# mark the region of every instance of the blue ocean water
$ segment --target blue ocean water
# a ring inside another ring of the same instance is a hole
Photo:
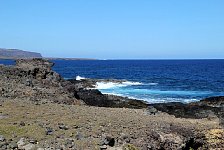
[[[63,76],[65,78],[75,78],[79,76],[87,78],[106,79],[124,79],[128,81],[121,84],[113,83],[98,83],[97,88],[103,93],[107,93],[125,96],[133,98],[146,100],[150,103],[159,102],[168,102],[175,101],[186,102],[197,101],[204,98],[212,96],[224,96],[224,60],[82,60],[77,61],[67,60],[55,60],[53,69]],[[9,64],[13,62],[9,61],[2,62]]]
[[[60,73],[64,78],[74,78],[77,76],[88,78],[107,79],[124,79],[128,81],[122,84],[107,83],[99,83],[98,87],[101,92],[125,96],[133,98],[146,100],[150,103],[159,102],[167,102],[174,101],[187,102],[196,101],[207,97],[224,95],[224,60],[110,60],[76,61],[72,61],[56,60],[55,63],[54,70]]]

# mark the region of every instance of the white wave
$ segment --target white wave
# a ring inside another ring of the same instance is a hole
[[[111,89],[119,87],[123,87],[137,85],[142,85],[142,83],[138,82],[125,81],[123,82],[97,82],[96,84],[96,88],[99,89]]]
[[[128,97],[129,99],[129,97],[123,94],[114,93],[112,92],[113,93],[107,92],[102,92],[102,94],[114,95],[117,96]]]
[[[115,90],[110,91],[104,90],[100,91],[104,94],[114,95],[118,96],[127,97],[131,99],[143,100],[144,101],[148,103],[160,103],[177,102],[188,103],[198,101],[201,99],[193,98],[180,98],[164,97],[165,98],[160,97],[156,98],[157,97],[153,97],[149,95],[147,96],[143,94],[139,95],[134,94],[126,91],[127,92],[122,91],[122,93],[119,92],[121,92],[120,88],[119,91]],[[136,89],[137,91],[141,89]]]
[[[158,85],[158,83],[149,83],[146,85]]]
[[[80,76],[76,76],[76,80],[82,80],[87,78],[85,78]]]
[[[122,87],[127,85],[123,85],[122,83],[106,82],[97,82],[96,84],[96,88],[99,89],[109,89],[117,87]]]
[[[175,102],[188,103],[192,102],[199,101],[199,99],[189,98],[190,99],[182,98],[144,98],[141,100],[144,100],[148,102],[149,103],[162,103]]]
[[[188,98],[190,99],[180,98],[155,98],[147,97],[149,98],[144,98],[136,96],[132,96],[128,94],[121,94],[115,93],[105,92],[101,92],[104,94],[114,95],[118,96],[127,97],[130,99],[133,99],[140,100],[144,101],[149,104],[160,103],[176,102],[188,103],[193,102],[199,101],[201,99]]]
[[[131,86],[132,85],[142,85],[142,83],[138,82],[137,82],[126,81],[121,83],[124,85],[130,86],[129,85]]]

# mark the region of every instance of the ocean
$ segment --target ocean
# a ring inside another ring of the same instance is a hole
[[[121,79],[126,81],[122,83],[97,83],[97,88],[103,93],[118,95],[138,99],[144,100],[150,103],[167,102],[181,102],[186,103],[200,100],[207,97],[216,96],[224,96],[224,60],[80,60],[76,61],[70,60],[54,60],[55,65],[53,69],[65,78],[83,78],[106,79]],[[1,59],[0,63],[8,64],[12,64],[12,61],[8,60],[3,62]]]

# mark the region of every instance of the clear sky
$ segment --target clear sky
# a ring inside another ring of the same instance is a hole
[[[46,57],[76,57],[108,59],[172,59],[176,58],[180,59],[193,58],[224,58],[224,0],[0,0],[0,48],[16,48],[26,50],[39,52]]]

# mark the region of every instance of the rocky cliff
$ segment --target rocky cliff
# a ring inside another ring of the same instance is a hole
[[[0,59],[19,59],[24,58],[22,59],[29,58],[42,58],[41,54],[39,53],[26,51],[15,49],[4,49],[0,48]]]
[[[71,104],[75,102],[76,98],[74,97],[74,93],[67,88],[63,87],[63,85],[69,86],[69,82],[65,81],[60,75],[50,69],[54,64],[45,60],[36,58],[32,60],[28,59],[17,60],[15,66],[3,66],[5,65],[0,66],[0,97],[3,97],[13,99],[24,99],[38,102],[39,101],[51,101],[61,103]]]

